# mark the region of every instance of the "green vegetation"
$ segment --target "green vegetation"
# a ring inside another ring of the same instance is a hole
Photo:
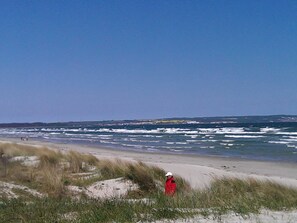
[[[83,222],[87,223],[92,222],[135,222],[152,221],[165,218],[170,219],[174,219],[180,217],[189,216],[182,212],[183,211],[174,210],[165,207],[159,208],[155,208],[154,205],[150,205],[141,203],[134,203],[126,201],[112,199],[110,200],[89,200],[80,199],[82,200],[60,199],[60,200],[49,198],[43,199],[36,199],[28,204],[25,200],[18,199],[2,201],[0,204],[0,218],[4,222],[79,222]]]
[[[183,178],[175,177],[179,189],[174,197],[166,197],[163,193],[164,176],[165,171],[157,167],[149,166],[140,162],[130,163],[119,160],[114,161],[108,160],[101,160],[91,155],[85,155],[74,151],[64,152],[15,144],[0,144],[0,152],[9,162],[0,161],[0,173],[5,170],[6,174],[0,174],[0,181],[24,185],[46,195],[41,198],[35,197],[27,191],[19,188],[11,189],[19,198],[9,198],[0,192],[0,218],[2,222],[133,222],[154,221],[160,219],[166,219],[187,218],[197,214],[218,216],[231,211],[243,215],[251,213],[256,213],[263,208],[274,210],[287,210],[297,208],[297,190],[288,188],[268,181],[262,182],[251,179],[247,180],[231,179],[216,179],[209,188],[201,191],[193,190]],[[67,186],[72,185],[86,187],[94,182],[121,177],[133,182],[138,185],[139,189],[129,192],[125,197],[108,199],[92,199],[82,194],[79,199],[74,199],[73,195],[68,191]],[[37,156],[38,162],[34,165],[24,165],[21,160],[10,161],[17,156]]]

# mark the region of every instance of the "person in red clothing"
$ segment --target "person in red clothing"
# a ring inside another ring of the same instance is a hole
[[[171,172],[169,172],[165,175],[167,178],[165,185],[165,195],[172,196],[175,194],[176,189],[176,185],[175,181]]]

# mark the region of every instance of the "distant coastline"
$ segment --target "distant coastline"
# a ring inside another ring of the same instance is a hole
[[[56,122],[35,122],[13,123],[0,123],[0,128],[15,127],[39,127],[50,126],[48,127],[64,125],[65,126],[73,126],[73,127],[81,125],[82,123],[90,125],[110,126],[115,125],[150,125],[148,124],[156,125],[158,124],[163,125],[186,124],[215,124],[254,123],[268,123],[297,122],[297,115],[272,115],[256,116],[228,116],[206,117],[201,117],[189,118],[185,117],[179,118],[178,117],[174,118],[150,119],[121,120],[92,121],[78,121]]]

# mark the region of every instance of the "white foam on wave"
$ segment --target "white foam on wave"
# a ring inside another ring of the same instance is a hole
[[[60,135],[62,133],[55,132],[51,132],[47,134],[54,135]],[[66,133],[66,135],[67,135],[67,134]],[[73,134],[72,133],[72,135],[73,135]]]
[[[186,141],[191,143],[192,142],[199,142],[201,140],[186,140]]]
[[[198,128],[198,130],[199,134],[203,134],[208,137],[215,135],[233,134],[234,135],[240,134],[242,135],[246,134],[255,135],[263,134],[263,132],[255,132],[247,131],[245,128],[241,127],[228,127],[230,128],[224,127],[226,128]]]
[[[182,152],[184,150],[176,149],[170,149],[170,151],[177,152]]]
[[[116,145],[120,144],[120,143],[112,141],[110,141],[109,144],[113,144]]]
[[[196,138],[200,135],[190,134],[185,134],[184,136],[187,137]]]
[[[134,136],[141,137],[147,137],[145,138],[158,137],[155,135],[129,135],[131,138],[131,136],[136,137]]]
[[[129,139],[124,141],[128,141],[137,142],[144,143],[158,143],[161,141],[157,140],[141,140],[133,138],[126,138]]]
[[[222,140],[222,142],[229,143],[230,142],[234,142],[234,140]]]
[[[77,141],[93,141],[93,140],[85,138],[68,138],[68,140]],[[55,138],[58,139],[62,139],[60,138]],[[52,139],[52,138],[51,137],[51,139]]]
[[[219,134],[234,133],[234,134],[239,133],[245,133],[244,128],[240,127],[240,128],[235,127],[232,127],[228,128],[198,128],[200,134]]]
[[[159,149],[153,148],[149,147],[151,148],[147,148],[147,151],[159,151]]]
[[[288,149],[289,148],[293,148],[297,149],[297,145],[293,145],[287,144]]]
[[[262,128],[261,127],[260,132],[265,133],[274,133],[278,131],[280,131],[280,129],[278,128],[268,127],[264,127],[266,128]]]
[[[105,144],[110,144],[110,141],[103,140],[99,140],[100,143]]]
[[[277,144],[287,144],[291,142],[281,141],[268,141],[268,143]]]
[[[219,140],[208,139],[205,139],[201,140],[198,141],[202,142],[217,142]]]
[[[79,136],[79,134],[66,133],[63,135],[68,136]],[[54,135],[56,134],[57,135],[63,134],[61,133],[48,133]]]
[[[205,149],[212,149],[216,147],[212,146],[201,146],[198,148]]]
[[[297,132],[278,132],[275,134],[282,135],[297,135]]]
[[[108,137],[99,137],[100,139],[105,140],[110,140],[112,138]],[[92,136],[91,138],[93,138]]]
[[[287,136],[288,138],[293,139],[297,139],[297,136]]]
[[[253,135],[225,135],[225,137],[230,138],[261,138],[265,136]]]
[[[199,131],[194,131],[190,129],[176,128],[159,128],[150,130],[142,129],[114,129],[102,128],[96,131],[101,132],[111,133],[128,134],[147,134],[143,136],[144,137],[151,137],[151,135],[147,135],[150,134],[191,134],[197,134],[198,132]],[[158,136],[154,136],[152,137],[156,137]],[[160,135],[159,137],[161,137]]]
[[[230,143],[220,143],[220,145],[232,147],[230,146],[234,146],[234,144]]]
[[[136,148],[134,147],[138,148],[142,148],[143,147],[139,145],[129,144],[121,144],[122,146],[127,147],[133,147]]]

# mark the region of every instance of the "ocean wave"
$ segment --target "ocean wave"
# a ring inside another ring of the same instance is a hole
[[[234,146],[234,144],[228,143],[220,143],[220,145],[232,147],[230,146]]]
[[[198,135],[193,135],[185,134],[184,136],[188,137],[193,138],[193,139],[198,137]]]
[[[233,127],[227,128],[227,127],[225,128],[198,128],[199,132],[199,134],[211,134],[209,133],[216,134],[229,134],[227,133],[236,134],[240,134],[249,133],[248,131],[247,133],[243,127]]]
[[[260,128],[260,132],[265,133],[274,133],[279,131],[282,129],[270,127],[266,127],[264,128]]]
[[[177,152],[182,152],[184,150],[176,149],[170,149],[170,151]]]
[[[293,139],[297,139],[297,136],[287,136],[288,138]]]
[[[149,130],[145,129],[123,129],[116,128],[112,129],[107,128],[103,128],[96,130],[96,132],[109,133],[128,134],[144,134],[143,137],[163,137],[161,136],[155,136],[150,134],[181,134],[186,135],[190,137],[193,135],[196,135],[200,133],[200,131],[203,135],[205,132],[204,130],[197,130],[181,128],[158,128]],[[216,129],[213,129],[212,132],[216,132]],[[222,131],[225,132],[231,132],[229,131]],[[198,136],[194,136],[192,137],[197,137]]]
[[[290,142],[297,142],[297,139],[282,139],[282,140]]]
[[[131,134],[161,134],[159,133],[166,134],[186,134],[197,133],[197,131],[190,131],[189,129],[173,128],[159,128],[150,130],[140,129],[112,129],[102,128],[104,129],[99,129],[98,132],[108,132],[112,133]]]
[[[151,152],[155,151],[159,151],[159,149],[153,148],[148,148],[145,150],[149,151],[153,151]]]
[[[212,146],[201,146],[198,148],[203,149],[214,149],[216,147]]]
[[[295,145],[287,144],[287,147],[292,148],[297,148],[297,145]]]
[[[268,141],[268,143],[277,144],[287,144],[291,142],[281,141]]]
[[[278,132],[275,134],[280,135],[297,135],[297,132]]]
[[[246,127],[246,125],[235,127],[228,127],[226,126],[218,127],[203,125],[198,126],[178,125],[171,126],[163,125],[158,125],[143,126],[143,128],[139,126],[92,126],[76,128],[74,127],[48,128],[47,126],[43,128],[12,128],[0,129],[0,136],[14,137],[16,138],[28,136],[29,138],[48,141],[68,142],[77,143],[93,144],[118,148],[124,148],[137,151],[150,149],[176,152],[180,151],[185,153],[192,152],[199,154],[199,149],[204,149],[201,153],[212,154],[211,150],[216,148],[215,154],[219,153],[224,154],[224,149],[234,149],[230,153],[235,154],[239,151],[234,148],[240,148],[240,153],[255,153],[256,158],[259,149],[259,154],[264,153],[268,157],[276,156],[267,148],[277,148],[284,149],[290,154],[297,149],[297,127],[289,125],[286,129],[284,124],[278,125],[271,125],[267,124],[267,127],[258,127],[255,125],[251,127]]]
[[[228,143],[236,141],[234,140],[222,140],[222,142]]]
[[[265,136],[253,135],[225,135],[225,137],[230,138],[261,138]]]
[[[204,142],[217,142],[219,140],[210,139],[206,139],[204,140],[204,139],[199,141]]]
[[[186,141],[191,143],[196,142],[202,141],[200,140],[186,140]]]

